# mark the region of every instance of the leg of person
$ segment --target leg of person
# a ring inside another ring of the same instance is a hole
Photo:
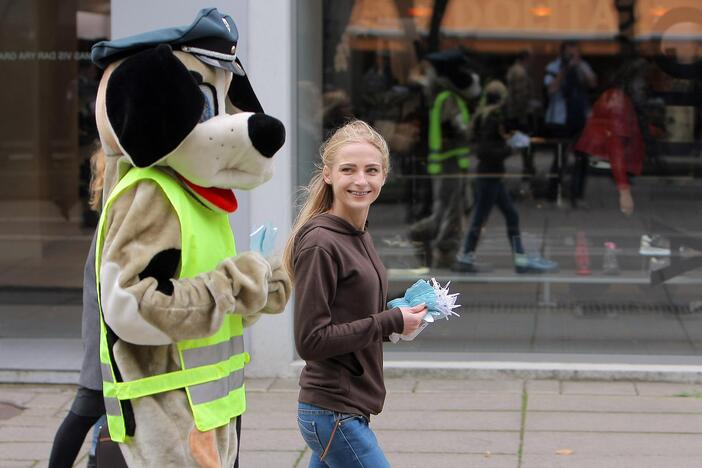
[[[584,196],[589,160],[588,154],[582,152],[576,151],[572,177],[571,184],[571,203],[573,207],[577,207],[578,202],[582,200]]]
[[[434,249],[433,257],[434,261],[434,267],[439,268],[447,268],[451,266],[460,247],[462,236],[463,202],[463,194],[464,182],[460,174],[454,173],[452,177],[443,179],[442,187],[439,197],[443,206],[441,215],[438,221],[438,231],[432,245]]]
[[[298,427],[303,439],[312,452],[308,468],[328,468],[327,464],[319,459],[320,458],[329,440],[325,439],[323,444],[320,438],[320,432],[330,434],[335,423],[334,412],[305,403],[298,403],[298,418],[297,416]]]
[[[499,186],[495,189],[496,193],[495,202],[500,210],[505,220],[506,224],[508,241],[513,254],[524,254],[524,249],[522,243],[519,222],[519,215],[503,182],[500,179]]]
[[[482,228],[488,219],[495,202],[496,194],[496,178],[478,178],[475,183],[475,187],[476,199],[473,216],[470,226],[465,238],[464,247],[463,252],[457,256],[457,260],[453,267],[455,271],[472,272],[476,272],[474,253],[480,238]]]
[[[236,419],[235,423],[235,427],[237,440],[237,451],[235,460],[233,468],[239,468],[239,461],[241,442],[241,423],[242,415],[239,415]]]
[[[355,415],[343,414],[304,403],[298,403],[298,425],[301,435],[312,452],[308,468],[385,468],[390,466],[365,418]]]
[[[324,461],[332,468],[340,467],[379,468],[389,468],[390,464],[378,442],[375,434],[369,425],[368,420],[364,417],[356,415],[348,415],[342,414],[335,438]]]
[[[538,273],[553,272],[558,270],[558,264],[553,261],[545,259],[540,256],[529,256],[525,254],[521,238],[519,223],[519,215],[504,185],[500,182],[500,187],[497,192],[496,202],[505,219],[507,227],[507,234],[514,257],[515,271],[518,273]]]
[[[105,413],[101,391],[92,390],[79,386],[72,407],[56,433],[51,452],[49,462],[49,468],[71,468],[88,432],[98,419]]]

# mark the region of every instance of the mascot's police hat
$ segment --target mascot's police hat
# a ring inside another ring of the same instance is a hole
[[[167,44],[176,50],[181,50],[192,54],[206,64],[231,71],[239,76],[245,74],[236,56],[236,50],[238,39],[238,31],[232,18],[227,15],[223,15],[215,8],[207,8],[200,11],[192,24],[185,26],[166,28],[137,35],[111,41],[101,41],[93,46],[91,54],[92,61],[100,68],[104,68],[110,63],[148,48],[163,44]]]

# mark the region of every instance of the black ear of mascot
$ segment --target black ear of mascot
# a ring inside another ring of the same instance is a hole
[[[109,79],[106,94],[107,116],[120,144],[137,167],[149,167],[175,149],[199,122],[204,106],[204,98],[194,78],[187,69],[173,53],[170,46],[163,44],[153,48],[144,50],[130,57],[117,67]]]

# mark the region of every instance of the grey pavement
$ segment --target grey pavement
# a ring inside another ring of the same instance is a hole
[[[635,466],[639,468],[698,468],[702,463],[702,384],[618,381],[607,382],[540,380],[494,380],[405,378],[387,379],[388,395],[384,411],[370,422],[393,467],[430,467],[437,468],[468,467],[508,468],[612,468]],[[298,432],[296,422],[297,381],[286,379],[253,379],[248,381],[248,409],[243,418],[241,466],[247,468],[307,467],[310,454]],[[76,388],[70,385],[29,384],[1,384],[0,389],[0,467],[45,467],[54,433],[70,405]],[[87,453],[85,444],[75,466],[85,466]]]

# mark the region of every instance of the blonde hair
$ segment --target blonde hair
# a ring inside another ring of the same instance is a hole
[[[89,186],[90,191],[89,196],[89,204],[90,208],[96,211],[100,211],[101,204],[102,192],[104,184],[105,168],[105,155],[102,148],[98,148],[92,155],[90,158],[91,178]]]
[[[390,169],[389,149],[386,142],[382,136],[366,122],[359,120],[353,120],[339,128],[320,146],[321,165],[318,165],[308,185],[301,188],[302,196],[304,200],[294,224],[283,254],[283,263],[291,279],[294,278],[294,265],[293,252],[295,239],[302,226],[311,219],[331,209],[333,201],[333,193],[332,186],[324,181],[323,174],[323,167],[331,168],[340,149],[345,145],[353,143],[368,143],[377,149],[381,154],[383,173],[387,175]]]

